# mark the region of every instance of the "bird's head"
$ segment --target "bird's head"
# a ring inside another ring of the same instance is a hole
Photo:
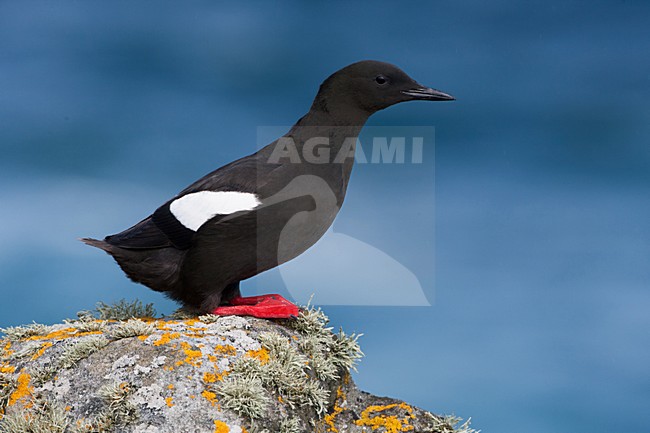
[[[415,100],[434,101],[445,101],[454,100],[454,97],[440,91],[421,85],[399,68],[391,64],[383,62],[366,60],[349,65],[331,75],[322,84],[314,102],[314,108],[330,112],[336,111],[341,112],[359,110],[370,114],[398,103]]]

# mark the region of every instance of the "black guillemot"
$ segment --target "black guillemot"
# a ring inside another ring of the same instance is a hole
[[[224,315],[248,315],[265,318],[288,318],[298,314],[298,308],[279,295],[241,297],[239,286],[241,281],[277,266],[300,255],[320,239],[333,222],[344,200],[354,160],[356,138],[370,115],[397,103],[414,100],[437,101],[454,100],[452,96],[419,84],[396,66],[379,61],[360,61],[337,71],[323,82],[309,111],[285,135],[257,152],[225,165],[193,183],[131,228],[101,240],[85,238],[81,241],[105,251],[111,255],[130,279],[181,302],[185,308],[194,312]],[[313,157],[316,146],[328,146],[327,159]]]

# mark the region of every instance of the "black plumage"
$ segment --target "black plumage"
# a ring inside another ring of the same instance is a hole
[[[316,242],[331,225],[343,202],[354,160],[354,142],[368,117],[375,112],[401,102],[413,100],[453,100],[449,95],[420,85],[398,68],[390,64],[376,61],[361,61],[339,70],[323,82],[309,111],[282,137],[255,153],[223,166],[195,182],[131,228],[102,240],[82,239],[85,243],[102,249],[112,255],[128,277],[183,303],[186,308],[199,312],[209,312],[239,296],[239,282],[296,257]],[[313,157],[316,151],[323,151],[324,146],[328,149],[327,159]]]

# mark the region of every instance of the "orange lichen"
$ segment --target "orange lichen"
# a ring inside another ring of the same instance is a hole
[[[69,412],[72,408],[72,406],[68,405],[63,409],[67,412]]]
[[[269,352],[268,350],[264,348],[260,348],[259,350],[250,350],[247,352],[247,356],[258,359],[259,360],[261,365],[264,365],[269,362],[270,357],[269,356]]]
[[[173,384],[169,384],[168,387],[168,389],[172,390],[174,389],[174,385]]]
[[[169,325],[174,325],[179,323],[176,321],[156,321],[156,327],[158,330],[167,331],[171,331],[172,329]]]
[[[166,405],[171,408],[172,407],[174,406],[173,399],[173,397],[169,397],[165,398]]]
[[[31,379],[31,375],[26,373],[20,373],[17,379],[17,384],[16,388],[13,393],[9,396],[8,407],[13,405],[20,400],[31,396],[34,388],[30,384]]]
[[[15,366],[7,365],[1,365],[0,368],[0,373],[14,373],[16,369],[16,367]]]
[[[219,354],[227,356],[235,356],[237,353],[235,348],[231,345],[219,345],[215,346],[214,351],[214,353]]]
[[[380,406],[368,406],[362,413],[360,419],[354,421],[356,425],[363,426],[368,426],[375,430],[380,427],[384,427],[386,432],[387,433],[394,433],[411,431],[415,428],[409,424],[409,420],[415,418],[415,416],[411,407],[405,403],[396,404]],[[372,416],[375,412],[383,412],[395,408],[403,409],[407,414],[401,419],[394,415],[389,416],[381,414]]]
[[[202,332],[198,332],[198,331],[196,332],[184,332],[183,335],[189,338],[198,339],[202,338],[205,336]]]
[[[43,355],[46,350],[47,349],[53,345],[53,343],[51,342],[43,342],[40,349],[34,354],[31,358],[32,361],[37,359]]]
[[[73,327],[65,328],[55,331],[53,331],[45,335],[36,335],[23,339],[23,341],[32,341],[49,340],[53,340],[58,341],[71,338],[86,336],[91,335],[100,335],[103,333],[100,331],[87,331],[83,332]]]
[[[203,381],[207,383],[212,383],[216,382],[216,375],[212,373],[208,372],[205,372],[203,376]]]
[[[228,375],[230,373],[227,371],[216,371],[213,373],[208,372],[204,373],[203,380],[206,383],[212,383],[219,382],[223,381],[224,377]]]
[[[334,404],[333,411],[330,413],[324,416],[324,421],[327,426],[328,431],[336,433],[340,431],[336,428],[335,424],[335,420],[338,415],[344,410],[339,403],[345,400],[345,395],[340,386],[337,389],[337,397]],[[375,429],[373,426],[373,430]]]
[[[202,366],[202,352],[199,350],[193,350],[190,344],[186,342],[181,342],[182,349],[186,356],[184,362],[193,366],[198,367]]]
[[[207,383],[222,382],[225,376],[226,376],[231,373],[228,371],[219,371],[215,366],[215,370],[214,373],[206,372],[203,377],[203,381]]]
[[[154,346],[159,346],[168,344],[171,340],[180,338],[180,334],[177,332],[174,333],[166,332],[161,335],[161,336],[159,340],[158,340],[153,343]]]
[[[228,433],[231,431],[230,430],[229,426],[225,423],[219,420],[214,420],[214,422],[215,428],[214,433]]]
[[[215,393],[207,390],[204,390],[201,394],[201,396],[205,398],[207,400],[214,406],[218,402],[217,397]]]

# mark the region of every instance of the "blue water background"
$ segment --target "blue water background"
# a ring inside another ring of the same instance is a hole
[[[650,3],[641,1],[282,2],[27,2],[3,1],[0,10],[0,327],[33,321],[53,324],[101,301],[138,297],[168,314],[176,306],[159,295],[128,281],[108,257],[77,242],[76,237],[112,234],[136,222],[198,176],[254,150],[259,125],[290,125],[307,110],[320,81],[339,67],[368,57],[398,64],[419,81],[456,95],[458,102],[441,104],[408,103],[375,114],[370,125],[435,125],[435,181],[388,166],[359,165],[354,171],[346,203],[334,229],[378,248],[410,266],[421,278],[432,307],[324,307],[334,326],[365,334],[361,341],[366,355],[354,379],[366,390],[403,399],[434,412],[471,416],[477,429],[505,433],[648,431],[650,416]],[[248,292],[283,291],[277,272],[252,281]]]

